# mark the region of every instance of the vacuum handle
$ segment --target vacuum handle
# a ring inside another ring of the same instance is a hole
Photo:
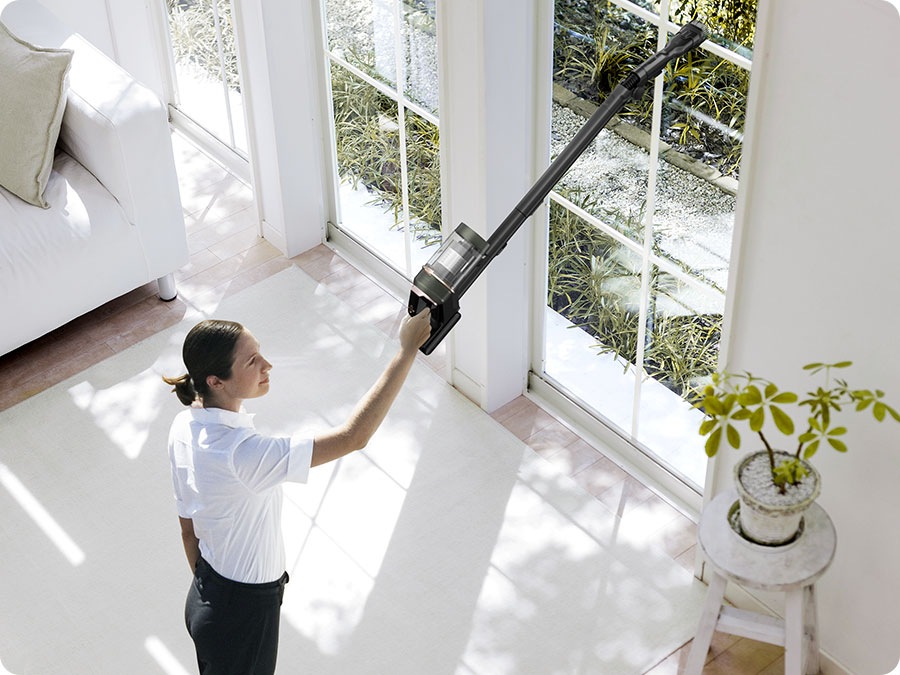
[[[619,84],[602,103],[587,122],[583,125],[565,148],[558,155],[489,238],[479,272],[505,247],[511,237],[527,219],[548,196],[554,187],[610,120],[634,96],[632,91]]]
[[[628,101],[641,95],[647,82],[661,73],[668,62],[698,47],[706,39],[705,29],[699,21],[692,21],[679,30],[662,49],[633,70],[604,100],[590,118],[544,172],[484,244],[484,248],[479,247],[480,256],[453,285],[437,290],[442,299],[431,297],[424,287],[428,281],[425,267],[417,276],[410,294],[408,310],[413,315],[426,305],[432,305],[432,338],[421,349],[428,355],[460,318],[458,300],[480,275],[491,261],[501,252],[518,229],[547,197],[555,185],[581,155],[614,115],[620,111]]]
[[[463,291],[470,285],[491,260],[503,250],[511,237],[546,198],[556,184],[582,154],[615,114],[619,112],[629,100],[640,95],[648,81],[660,74],[668,62],[698,47],[707,38],[705,29],[700,21],[692,21],[681,28],[667,43],[664,47],[633,70],[604,100],[598,108],[510,213],[488,240],[488,246],[476,274],[470,275]]]

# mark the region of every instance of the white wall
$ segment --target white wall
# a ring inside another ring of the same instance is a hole
[[[49,9],[61,19],[164,99],[164,92],[161,65],[161,56],[157,39],[159,24],[156,12],[161,11],[162,0],[40,0],[40,4]],[[13,0],[0,0],[1,8]]]
[[[166,82],[167,56],[163,51],[159,36],[163,35],[162,31],[167,31],[164,0],[103,0],[109,10],[109,24],[112,37],[112,57],[137,79],[157,93],[161,99],[166,100]],[[101,3],[101,0],[91,0],[95,3]],[[58,3],[65,0],[53,0]],[[80,4],[70,2],[69,5]]]
[[[900,364],[895,341],[900,329],[900,317],[895,309],[900,291],[900,218],[896,200],[900,182],[900,138],[895,127],[900,115],[900,15],[884,0],[761,0],[760,39],[754,58],[755,89],[742,172],[742,201],[731,284],[732,300],[727,349],[727,368],[746,369],[804,388],[808,383],[799,366],[812,361],[853,359],[852,385],[884,389],[895,404],[900,404]],[[900,582],[900,528],[900,424],[858,424],[848,435],[852,450],[845,456],[824,448],[814,458],[823,475],[822,506],[830,513],[838,532],[838,548],[833,565],[819,583],[821,632],[824,651],[853,673],[868,675],[890,672],[900,659]],[[711,494],[731,484],[731,468],[739,453],[721,453],[716,461]]]
[[[328,213],[325,144],[327,105],[324,95],[324,71],[320,22],[315,3],[266,0],[245,0],[236,9],[237,27],[241,48],[242,76],[250,125],[251,151],[257,200],[263,222],[263,234],[288,257],[294,256],[322,242]]]
[[[453,229],[462,221],[487,239],[522,198],[537,177],[535,166],[540,160],[545,166],[549,155],[546,141],[542,146],[534,139],[539,105],[549,106],[549,92],[539,84],[549,81],[549,25],[536,21],[543,0],[446,0],[439,4],[439,43],[441,74],[440,109],[445,228]],[[531,219],[525,223],[461,300],[462,319],[447,339],[453,348],[451,383],[489,412],[522,394],[526,384],[529,338]],[[547,54],[547,63],[539,62],[537,54]]]
[[[105,0],[80,0],[76,3],[69,0],[40,0],[40,4],[47,8],[112,58],[114,51],[111,27],[107,15]],[[0,9],[14,1],[12,0],[0,0]],[[32,0],[17,0],[28,2]]]

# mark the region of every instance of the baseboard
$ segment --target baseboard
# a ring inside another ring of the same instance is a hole
[[[611,460],[650,489],[691,520],[698,522],[702,504],[702,496],[694,489],[678,478],[609,427],[598,421],[594,416],[553,386],[531,372],[526,395],[589,443],[600,450]]]
[[[336,251],[353,266],[396,298],[404,307],[407,301],[411,282],[384,260],[379,257],[351,236],[328,221],[327,226],[326,244]]]
[[[274,227],[267,221],[263,218],[260,229],[262,236],[265,239],[283,253],[287,250],[287,243],[283,232],[280,231]]]

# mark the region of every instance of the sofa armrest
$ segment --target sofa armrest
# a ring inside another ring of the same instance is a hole
[[[68,153],[95,176],[118,201],[130,222],[139,228],[151,277],[163,276],[185,263],[188,259],[182,210],[172,147],[167,108],[154,93],[34,0],[16,0],[3,8],[2,19],[12,30],[25,39],[42,46],[68,48],[74,51],[69,77],[69,91],[60,134],[60,143]]]

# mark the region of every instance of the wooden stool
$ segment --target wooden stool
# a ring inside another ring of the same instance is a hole
[[[785,675],[815,674],[819,672],[819,647],[817,629],[815,582],[826,570],[833,559],[836,546],[836,533],[830,518],[822,508],[814,503],[804,516],[802,532],[796,540],[783,546],[773,547],[757,545],[744,539],[732,529],[728,521],[729,510],[737,500],[736,490],[730,489],[719,494],[703,509],[698,530],[699,543],[712,569],[707,596],[685,670],[685,675],[701,675],[714,630],[785,647]],[[726,583],[730,580],[747,588],[785,592],[785,620],[723,605]]]

